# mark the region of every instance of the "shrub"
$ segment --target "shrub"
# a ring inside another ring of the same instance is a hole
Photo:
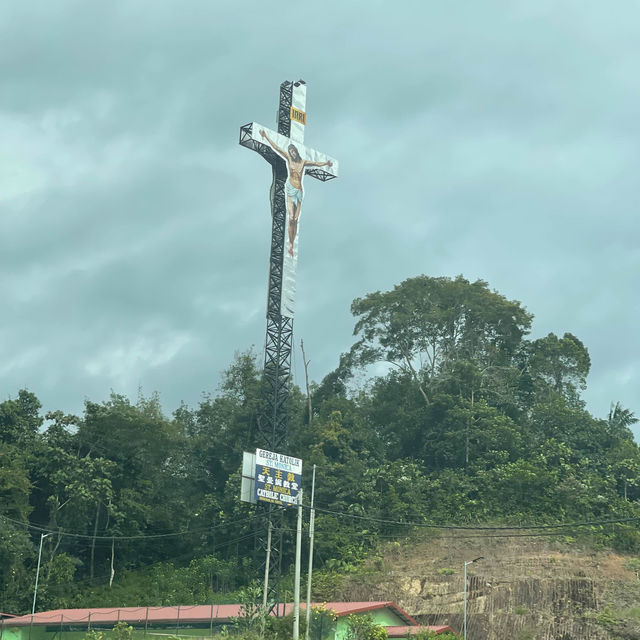
[[[347,624],[348,628],[347,637],[348,640],[387,640],[388,636],[387,631],[383,626],[375,624],[370,615],[356,615],[352,614],[347,617]]]

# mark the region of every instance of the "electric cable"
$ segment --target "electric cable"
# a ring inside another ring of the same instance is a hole
[[[110,573],[90,578],[85,578],[64,583],[60,583],[46,587],[53,591],[75,585],[88,585],[110,577]],[[172,560],[187,558],[193,559],[193,555],[183,554],[144,565],[141,565],[135,568],[135,572],[143,572],[152,569],[153,567],[165,564]],[[220,549],[253,537],[254,533],[251,533],[216,544],[211,547],[212,550]]]
[[[335,511],[321,507],[315,506],[316,511],[331,515],[384,524],[442,530],[463,530],[476,531],[480,530],[493,531],[526,530],[536,530],[566,528],[574,528],[584,526],[596,526],[606,524],[613,524],[640,521],[640,516],[623,518],[583,521],[553,524],[533,525],[494,526],[452,525],[443,525],[420,522],[400,521]],[[310,510],[310,505],[303,505],[303,507]]]
[[[53,529],[39,525],[19,521],[0,514],[0,518],[6,521],[33,531],[50,534],[57,534],[64,537],[70,537],[82,539],[111,541],[114,540],[127,540],[154,539],[176,537],[199,533],[203,533],[229,526],[250,522],[261,517],[263,514],[256,513],[250,517],[201,528],[176,532],[171,532],[159,534],[141,534],[133,536],[125,536],[107,535],[95,536],[67,531],[63,529]]]

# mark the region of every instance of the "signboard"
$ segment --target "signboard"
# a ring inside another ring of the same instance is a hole
[[[255,453],[243,452],[242,472],[241,481],[241,493],[240,497],[241,501],[255,504],[256,500],[255,495]]]
[[[289,456],[257,448],[255,456],[255,498],[257,502],[265,502],[280,506],[298,506],[298,495],[301,490],[302,460]]]
[[[290,119],[298,122],[304,125],[306,124],[306,113],[299,109],[297,109],[292,106],[290,109]]]

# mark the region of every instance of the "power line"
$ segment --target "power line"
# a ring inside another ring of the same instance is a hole
[[[610,524],[622,524],[640,521],[640,517],[633,517],[580,521],[551,524],[537,525],[488,526],[472,525],[451,525],[409,521],[395,520],[342,512],[315,506],[317,512],[338,517],[389,525],[437,530],[464,531],[538,531],[564,529],[571,529],[590,526],[600,526]],[[4,520],[33,531],[80,539],[100,541],[128,541],[170,538],[205,533],[222,528],[251,522],[263,516],[258,513],[246,518],[195,529],[155,534],[142,534],[126,536],[112,535],[100,535],[96,536],[78,533],[62,529],[54,529],[40,525],[22,522],[6,516],[0,516]],[[303,505],[307,509],[311,508],[307,505]]]
[[[73,580],[65,583],[59,583],[46,587],[51,591],[56,591],[62,588],[66,588],[72,585],[91,585],[91,583],[99,583],[101,580],[109,578],[111,574],[109,573],[89,578],[85,578],[77,580]],[[167,559],[141,565],[132,570],[128,568],[127,573],[133,574],[148,571],[154,567],[169,563],[173,560],[190,558],[193,559],[192,555],[183,553],[179,555],[168,557]],[[250,533],[242,536],[221,542],[210,547],[212,551],[236,544],[247,539],[253,538],[254,534]]]
[[[583,521],[556,524],[534,525],[492,526],[450,525],[444,525],[420,522],[399,521],[368,516],[335,511],[315,506],[316,511],[331,515],[384,524],[441,530],[482,531],[500,531],[539,530],[565,528],[574,528],[586,526],[596,526],[608,524],[617,524],[640,521],[640,516],[623,518]],[[303,505],[307,509],[311,508],[307,505]]]
[[[95,536],[67,531],[63,529],[53,529],[39,525],[22,522],[13,519],[6,516],[0,516],[0,518],[6,521],[33,531],[55,534],[65,537],[70,537],[82,539],[111,541],[167,538],[207,532],[221,528],[249,522],[262,517],[262,514],[258,513],[247,518],[237,520],[201,528],[160,534],[141,534],[133,536],[128,536],[106,535]]]

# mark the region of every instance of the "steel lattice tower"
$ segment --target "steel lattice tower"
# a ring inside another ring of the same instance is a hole
[[[240,127],[240,144],[259,153],[272,166],[272,183],[270,191],[272,226],[269,267],[266,333],[264,363],[262,409],[257,421],[257,426],[260,437],[259,445],[272,451],[278,451],[287,438],[287,404],[289,393],[293,331],[293,311],[283,314],[283,276],[285,265],[285,245],[287,226],[287,197],[285,188],[289,177],[287,161],[255,133],[258,125],[251,123]],[[277,133],[300,147],[304,136],[306,89],[304,81],[294,82],[286,81],[281,84],[277,117]],[[273,579],[269,586],[275,602],[279,601],[278,587],[281,558],[281,530],[280,544],[271,555],[269,572]],[[321,163],[316,162],[304,169],[304,174],[325,181],[337,177],[337,162],[335,171],[324,170]],[[268,520],[272,520],[272,509],[268,507]],[[307,150],[312,154],[319,156],[318,152]],[[292,114],[295,118],[292,126]]]

